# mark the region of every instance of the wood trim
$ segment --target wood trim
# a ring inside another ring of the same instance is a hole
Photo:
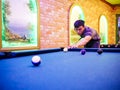
[[[114,4],[114,5],[110,3],[105,0],[101,0],[102,2],[108,5],[113,9],[117,6],[120,6],[120,4]]]
[[[40,39],[41,35],[40,28],[40,0],[36,0],[37,4],[37,37],[38,47],[40,50]]]

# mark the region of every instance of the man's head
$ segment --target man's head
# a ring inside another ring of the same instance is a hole
[[[85,28],[84,23],[84,21],[82,20],[79,20],[75,21],[74,26],[75,30],[79,36],[80,35],[83,33],[83,32]]]

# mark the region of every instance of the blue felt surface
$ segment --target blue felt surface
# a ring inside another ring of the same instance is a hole
[[[31,62],[31,58],[35,55],[21,57],[15,58],[11,58],[3,60],[0,61],[0,72],[1,70],[0,77],[0,90],[120,90],[120,69],[119,71],[120,65],[120,61],[119,57],[120,55],[119,53],[103,52],[103,54],[98,56],[97,52],[86,52],[86,54],[85,55],[81,55],[79,51],[76,52],[72,51],[66,52],[66,53],[61,51],[61,52],[48,53],[44,54],[40,54],[38,55],[42,58],[42,62],[40,66],[36,67],[33,66]]]

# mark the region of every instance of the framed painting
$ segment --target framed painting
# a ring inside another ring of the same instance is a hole
[[[39,44],[40,38],[40,34],[39,17],[39,9],[38,0],[6,0],[1,0],[0,2],[1,6],[0,13],[0,22],[1,20],[0,27],[0,45],[0,50],[21,50],[32,49],[36,49],[40,48],[40,42]]]

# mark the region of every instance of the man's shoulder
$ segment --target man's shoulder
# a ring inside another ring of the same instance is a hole
[[[87,26],[85,26],[85,30],[88,31],[92,31],[93,29],[91,27]]]
[[[93,32],[93,29],[87,26],[85,26],[85,28],[84,33],[91,32]]]
[[[82,35],[83,36],[89,36],[87,35],[92,36],[92,32],[93,32],[91,28],[87,26],[85,26],[85,29]]]

